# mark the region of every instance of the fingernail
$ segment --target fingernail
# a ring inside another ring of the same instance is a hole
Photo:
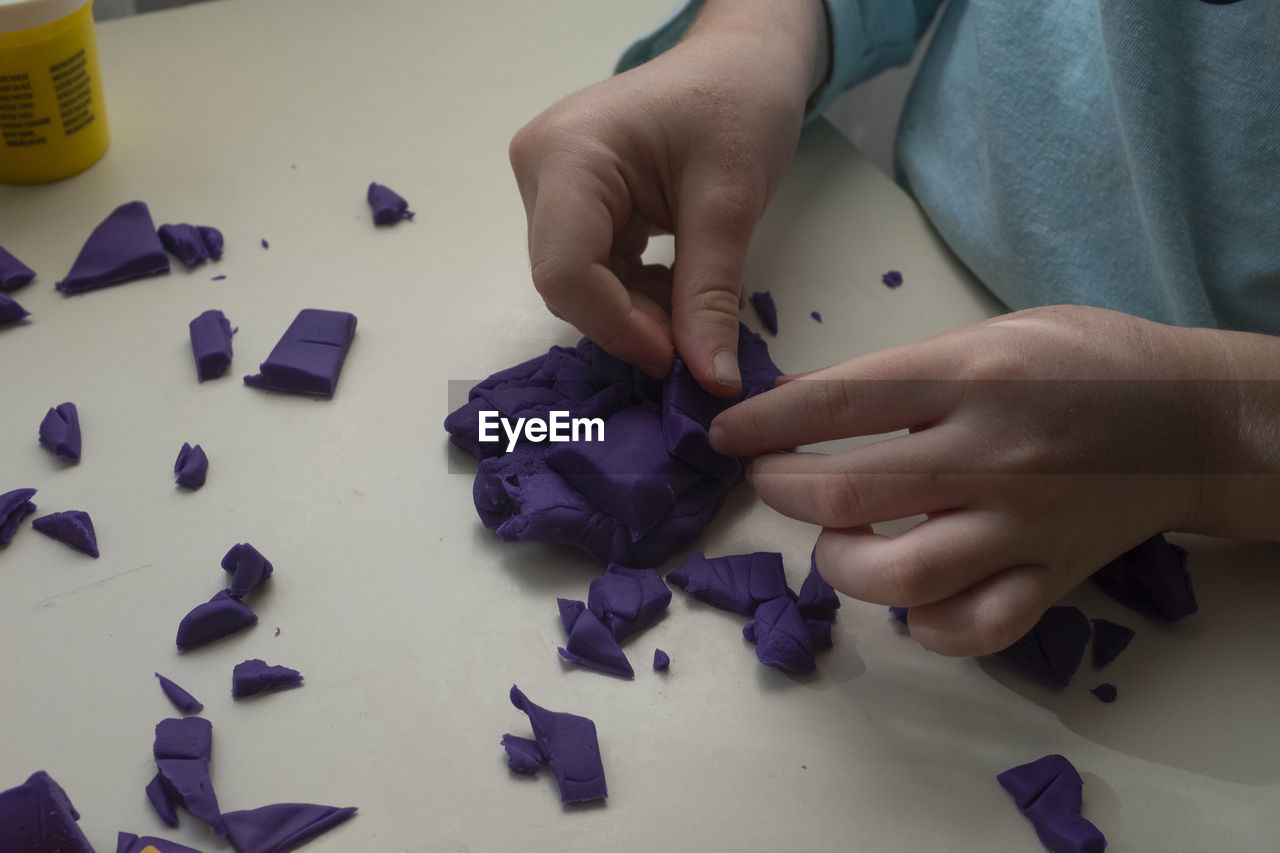
[[[728,437],[723,427],[717,423],[712,422],[708,430],[708,441],[714,451],[727,455],[725,445]]]
[[[712,365],[715,378],[720,385],[735,389],[740,389],[742,385],[738,364],[735,355],[728,351],[720,351],[714,355]]]

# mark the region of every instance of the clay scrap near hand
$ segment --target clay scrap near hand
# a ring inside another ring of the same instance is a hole
[[[37,490],[33,488],[20,488],[0,494],[0,547],[6,547],[11,543],[23,520],[36,511],[36,505],[29,499],[36,494]]]
[[[251,387],[332,398],[356,329],[357,319],[351,313],[317,309],[302,309],[260,367],[260,374],[244,376],[244,383]]]
[[[1123,604],[1141,612],[1156,615],[1167,621],[1175,621],[1196,612],[1198,606],[1187,567],[1187,551],[1178,545],[1168,542],[1162,534],[1157,534],[1114,560],[1095,573],[1092,578],[1104,591]]]
[[[201,382],[222,376],[232,361],[232,337],[234,333],[229,321],[221,310],[211,309],[200,314],[189,323],[189,332],[193,354],[196,363],[198,380]]]
[[[673,594],[656,570],[649,568],[631,568],[610,563],[605,572],[590,583],[586,607],[601,620],[619,643],[651,624],[665,613]]]
[[[1082,796],[1083,780],[1072,764],[1063,755],[1051,754],[1032,762],[1012,768],[997,775],[998,782],[1013,798],[1017,808],[1033,825],[1043,845],[1053,853],[1102,853],[1106,846],[1105,836],[1094,825],[1082,816]]]
[[[171,680],[156,672],[155,676],[159,681],[162,691],[176,709],[185,714],[197,713],[203,709],[203,705],[195,697]]]
[[[4,325],[18,321],[30,315],[17,301],[6,295],[0,293],[0,325]]]
[[[995,653],[995,657],[1006,662],[1024,674],[1059,687],[1066,687],[1079,666],[1090,637],[1090,623],[1085,614],[1075,607],[1055,606],[1048,609],[1031,630],[1008,648]]]
[[[410,220],[415,216],[414,212],[409,210],[407,201],[391,189],[372,181],[368,186],[366,197],[372,212],[372,218],[375,225],[382,226],[390,226],[406,219]]]
[[[83,246],[66,278],[56,283],[56,290],[69,294],[78,293],[166,273],[170,270],[169,261],[145,202],[135,201],[120,206],[96,227]]]
[[[590,719],[569,713],[550,711],[531,702],[514,684],[509,694],[512,704],[528,716],[540,751],[555,774],[562,803],[583,802],[607,798],[607,789],[595,725]]]
[[[184,442],[175,462],[174,467],[175,480],[178,485],[189,490],[197,490],[205,483],[209,464],[207,456],[199,443],[193,446],[188,443]]]
[[[100,556],[93,524],[89,514],[79,509],[48,514],[34,519],[32,523],[34,528],[48,536],[90,556],[96,558]]]
[[[841,603],[835,589],[823,579],[816,567],[816,549],[811,552],[809,572],[802,584],[796,603],[800,613],[806,619],[830,622],[834,621]]]
[[[771,334],[776,336],[778,331],[778,318],[776,305],[769,291],[751,293],[750,300],[764,328]]]
[[[228,837],[237,853],[286,853],[325,833],[354,816],[358,809],[354,807],[336,807],[297,803],[280,803],[254,809],[228,812],[222,816]]]
[[[583,602],[559,598],[557,602],[562,623],[567,638],[565,646],[558,649],[558,653],[566,660],[603,672],[627,678],[634,678],[634,671],[614,636],[601,620]]]
[[[134,834],[120,831],[117,836],[117,842],[116,853],[202,853],[198,850],[175,842],[151,836],[138,836]]]
[[[224,242],[222,233],[216,228],[209,226],[198,226],[187,224],[163,224],[158,230],[158,235],[164,248],[179,259],[185,267],[192,268],[207,261],[216,261],[221,258]]]
[[[208,766],[212,755],[212,726],[208,720],[198,717],[164,719],[156,726],[153,753],[165,795],[171,804],[183,806],[193,816],[207,823],[217,836],[226,835],[217,800],[209,774]]]
[[[274,692],[300,686],[303,682],[303,677],[298,671],[282,666],[272,666],[260,659],[250,659],[236,665],[233,670],[232,687],[232,697],[241,698],[267,692]]]
[[[764,665],[793,672],[804,673],[813,672],[816,668],[816,645],[808,627],[795,602],[783,595],[762,603],[755,610],[754,617],[743,627],[743,637],[756,645],[757,659]],[[829,622],[820,622],[828,627],[825,637],[826,646],[830,646]]]
[[[781,554],[774,552],[755,552],[755,553],[709,558],[700,553],[692,555],[683,565],[668,574],[666,579],[700,600],[719,608],[749,616],[753,615],[760,604],[779,597],[789,598]]]
[[[82,448],[82,437],[77,408],[73,402],[66,402],[48,410],[38,429],[39,443],[59,457],[75,462],[80,461]]]
[[[222,558],[221,567],[232,576],[227,590],[230,596],[236,599],[241,599],[273,575],[273,565],[255,548],[249,543],[236,543]]]
[[[93,848],[77,824],[80,816],[61,787],[44,771],[36,771],[23,784],[0,792],[0,850],[16,853],[55,851],[59,853],[94,853]]]
[[[1094,619],[1093,625],[1092,665],[1099,670],[1112,662],[1124,650],[1135,635],[1133,630],[1125,626],[1103,619]]]
[[[258,623],[258,618],[249,607],[231,595],[230,591],[224,589],[215,594],[209,601],[194,608],[181,620],[176,637],[177,647],[184,652],[230,635]]]
[[[0,291],[10,292],[18,289],[30,283],[35,276],[35,272],[16,258],[2,247],[0,247]]]

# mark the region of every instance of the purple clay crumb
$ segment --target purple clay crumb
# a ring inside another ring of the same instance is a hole
[[[219,260],[222,254],[223,236],[218,229],[208,226],[197,226],[183,223],[181,224],[163,224],[158,230],[158,235],[165,249],[179,259],[182,264],[189,269],[211,260]]]
[[[276,637],[280,636],[281,631],[279,627],[276,627],[274,632],[274,636]]]
[[[1091,693],[1104,703],[1111,703],[1116,700],[1118,693],[1116,686],[1108,682],[1104,682],[1091,689]]]
[[[232,576],[227,591],[232,598],[241,599],[273,575],[273,565],[258,550],[248,543],[237,543],[231,547],[221,560],[221,567]],[[275,634],[279,634],[278,627]]]
[[[34,519],[32,523],[33,527],[46,535],[94,558],[100,557],[95,532],[91,518],[85,511],[71,510],[53,513]]]
[[[6,547],[11,543],[23,520],[36,511],[36,505],[29,499],[36,494],[37,490],[33,488],[19,488],[0,494],[0,547]]]
[[[270,248],[268,240],[265,237],[260,240],[261,247],[265,250]]]
[[[1082,796],[1083,780],[1072,764],[1064,756],[1053,754],[999,773],[996,780],[1013,797],[1016,807],[1033,825],[1041,842],[1053,853],[1102,853],[1106,847],[1105,837],[1094,825],[1082,816]]]
[[[908,624],[908,608],[899,606],[889,606],[889,611],[892,619],[904,625]]]
[[[221,281],[226,279],[228,277],[224,274],[220,274],[212,277],[210,280],[213,281]]]
[[[331,310],[303,309],[298,314],[260,367],[260,374],[244,376],[244,383],[250,387],[331,398],[335,392],[341,371],[356,330],[357,319],[353,314]]]
[[[12,292],[30,283],[35,276],[35,272],[16,258],[0,246],[0,291]]]
[[[194,608],[181,620],[176,637],[176,644],[179,650],[185,651],[193,649],[243,630],[257,623],[258,618],[249,607],[231,595],[230,591],[224,589],[215,594],[209,601]]]
[[[655,649],[652,667],[656,671],[665,671],[669,669],[670,663],[670,655],[661,649]]]
[[[260,659],[250,659],[236,665],[233,670],[232,693],[233,698],[242,698],[266,692],[279,691],[299,686],[303,683],[304,678],[298,671],[282,666],[272,666]]]
[[[0,292],[0,326],[10,324],[18,321],[26,317],[30,316],[30,312],[26,311],[17,301],[6,295]]]
[[[205,483],[209,464],[207,456],[199,443],[193,446],[185,441],[174,464],[174,472],[177,485],[192,491],[197,490]]]
[[[539,748],[556,777],[562,803],[583,802],[607,798],[607,788],[595,724],[590,719],[569,713],[550,711],[531,702],[514,684],[509,694],[512,704],[528,716]]]
[[[415,215],[413,211],[409,210],[407,201],[391,189],[372,181],[367,188],[366,199],[372,210],[373,223],[378,226],[391,226],[403,220],[411,220]]]
[[[821,313],[815,310],[810,313],[811,318],[815,320],[816,322],[821,324],[823,321]]]
[[[96,227],[84,244],[68,275],[54,286],[59,292],[74,294],[170,272],[170,264],[146,204],[139,200],[119,206]]]
[[[211,309],[203,312],[188,323],[192,351],[196,364],[198,381],[202,382],[222,376],[231,363],[233,355],[232,340],[234,331],[222,310]]]
[[[22,784],[0,792],[0,851],[57,851],[61,853],[94,853],[94,849],[78,826],[79,814],[62,788],[44,771],[36,771]]]
[[[81,459],[82,437],[77,407],[71,402],[66,402],[48,410],[37,431],[40,444],[58,456],[69,461],[77,462]]]
[[[337,807],[297,803],[280,803],[249,810],[232,811],[222,815],[228,837],[237,853],[281,853],[295,848],[330,830],[354,816],[358,809],[354,807]]]
[[[896,288],[902,285],[904,280],[901,272],[894,270],[889,270],[882,275],[881,279],[883,284],[890,288]]]
[[[156,672],[155,676],[159,681],[161,688],[165,695],[179,712],[186,714],[197,713],[203,710],[203,705],[191,694],[171,680]]]
[[[526,775],[534,775],[540,770],[546,759],[536,741],[531,739],[519,737],[511,734],[504,734],[501,743],[508,756],[507,760],[508,766],[514,772]]]
[[[778,329],[778,319],[776,305],[769,290],[751,293],[750,300],[764,328],[772,335],[777,335]]]

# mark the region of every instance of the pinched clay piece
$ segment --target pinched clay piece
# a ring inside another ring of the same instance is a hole
[[[356,329],[357,319],[351,313],[317,309],[302,309],[260,367],[261,373],[244,377],[245,384],[257,388],[332,398]]]
[[[210,226],[198,226],[187,224],[163,224],[158,230],[158,235],[164,248],[179,259],[185,267],[192,268],[209,260],[217,260],[221,258],[224,242],[222,233],[217,229]]]
[[[199,443],[193,446],[184,442],[175,462],[174,468],[175,478],[178,485],[190,490],[197,490],[205,483],[209,464],[207,456]]]
[[[179,821],[176,806],[165,789],[163,779],[158,772],[147,785],[145,791],[148,800],[159,818],[169,827],[178,827]]]
[[[755,643],[757,658],[764,665],[793,672],[813,672],[816,667],[816,647],[807,625],[796,604],[788,597],[783,595],[762,603],[756,608],[753,619],[744,626],[743,635],[749,641]],[[831,645],[827,633],[827,645]]]
[[[202,853],[198,850],[175,842],[150,836],[138,836],[134,834],[120,831],[117,836],[117,844],[116,853]]]
[[[607,566],[605,574],[591,581],[586,605],[608,628],[617,641],[621,642],[651,624],[665,612],[671,600],[672,593],[656,570],[648,568],[630,568],[611,563]]]
[[[44,771],[36,771],[22,784],[0,792],[0,850],[18,852],[33,851],[55,851],[59,853],[94,853],[93,848],[77,824],[80,816],[61,787]]]
[[[998,775],[997,780],[1013,798],[1019,811],[1031,821],[1042,843],[1053,853],[1102,853],[1106,846],[1105,836],[1094,825],[1081,815],[1083,778],[1063,755],[1051,754],[1032,762],[1012,768]]]
[[[175,641],[179,649],[185,652],[257,624],[258,618],[249,607],[231,595],[230,591],[224,589],[215,594],[209,601],[194,608],[181,620]]]
[[[776,305],[769,291],[751,293],[750,300],[765,329],[771,334],[776,336],[778,329],[778,321]]]
[[[514,684],[509,694],[513,705],[528,715],[539,748],[556,777],[562,803],[582,802],[607,798],[607,789],[595,725],[590,719],[569,713],[550,711],[531,702]]]
[[[59,457],[75,462],[81,460],[82,438],[77,408],[73,402],[66,402],[48,410],[39,427],[38,436],[40,444]]]
[[[524,738],[509,734],[504,734],[501,743],[508,756],[508,766],[512,771],[526,775],[536,774],[546,760],[535,740]]]
[[[198,380],[202,382],[223,375],[230,364],[233,356],[232,339],[234,332],[229,321],[221,310],[211,309],[201,313],[189,323],[189,331],[194,359],[196,363]]]
[[[1093,624],[1093,634],[1092,663],[1094,667],[1100,669],[1112,662],[1124,650],[1135,635],[1133,630],[1125,626],[1103,619],[1094,619]]]
[[[1095,573],[1092,578],[1106,592],[1120,602],[1139,611],[1156,615],[1167,621],[1175,621],[1196,612],[1198,606],[1187,567],[1187,551],[1178,545],[1168,542],[1162,534],[1157,534],[1114,560]]]
[[[601,620],[581,602],[561,598],[557,600],[563,627],[567,638],[565,646],[558,649],[559,654],[565,659],[583,666],[627,678],[634,678],[634,671],[614,636]]]
[[[66,278],[56,283],[56,290],[65,293],[78,293],[169,272],[169,261],[145,203],[135,201],[120,206],[96,227],[83,246]]]
[[[0,246],[0,291],[14,291],[30,283],[35,276],[35,272]]]
[[[232,691],[233,698],[241,698],[267,692],[278,691],[302,685],[303,677],[298,671],[282,666],[272,666],[260,659],[250,659],[236,665],[233,670]]]
[[[4,325],[10,323],[15,322],[29,316],[29,312],[24,309],[19,303],[8,296],[0,293],[0,325]]]
[[[155,728],[153,753],[165,795],[172,804],[184,806],[191,815],[209,824],[216,835],[225,835],[221,815],[207,767],[212,754],[212,727],[208,720],[197,717],[163,719]]]
[[[355,815],[358,810],[354,807],[337,808],[329,806],[294,803],[280,803],[249,810],[228,812],[222,816],[226,827],[227,835],[237,853],[284,853],[297,847],[332,829]]]
[[[71,510],[69,511],[57,512],[34,519],[32,523],[33,527],[44,534],[88,555],[95,558],[100,556],[94,528],[90,516],[85,511]]]
[[[221,567],[232,576],[227,590],[233,598],[241,599],[273,575],[273,565],[249,543],[236,543],[222,558]]]
[[[197,713],[203,709],[203,705],[192,695],[173,681],[158,673],[154,673],[160,684],[162,691],[176,709],[185,714]]]
[[[382,226],[394,225],[403,219],[412,219],[415,214],[409,210],[407,201],[391,189],[372,181],[367,189],[366,198],[372,210],[372,218],[375,225]]]
[[[1056,606],[1048,609],[1032,629],[1012,645],[994,655],[1025,674],[1059,687],[1067,686],[1079,665],[1090,637],[1090,622],[1083,612],[1074,607]]]
[[[816,550],[811,555],[809,572],[802,584],[796,603],[802,616],[808,620],[835,621],[836,612],[842,605],[834,588],[823,579],[816,567]]]
[[[10,544],[23,520],[36,511],[36,505],[29,499],[38,491],[33,488],[21,488],[0,494],[0,547],[4,547]]]
[[[667,670],[670,665],[670,655],[661,649],[655,649],[652,668],[657,671]]]
[[[668,574],[667,579],[698,599],[719,608],[751,616],[761,603],[783,596],[789,598],[781,554],[774,552],[755,552],[755,553],[708,558],[701,554],[694,554],[681,566]]]

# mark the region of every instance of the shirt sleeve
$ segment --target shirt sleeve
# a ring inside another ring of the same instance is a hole
[[[909,62],[919,40],[944,0],[824,0],[828,19],[831,50],[831,67],[827,78],[811,97],[807,109],[806,120],[819,116],[840,93],[888,68]],[[614,73],[620,73],[643,63],[666,51],[679,40],[702,6],[703,0],[684,0],[652,31],[628,47],[617,63]]]

